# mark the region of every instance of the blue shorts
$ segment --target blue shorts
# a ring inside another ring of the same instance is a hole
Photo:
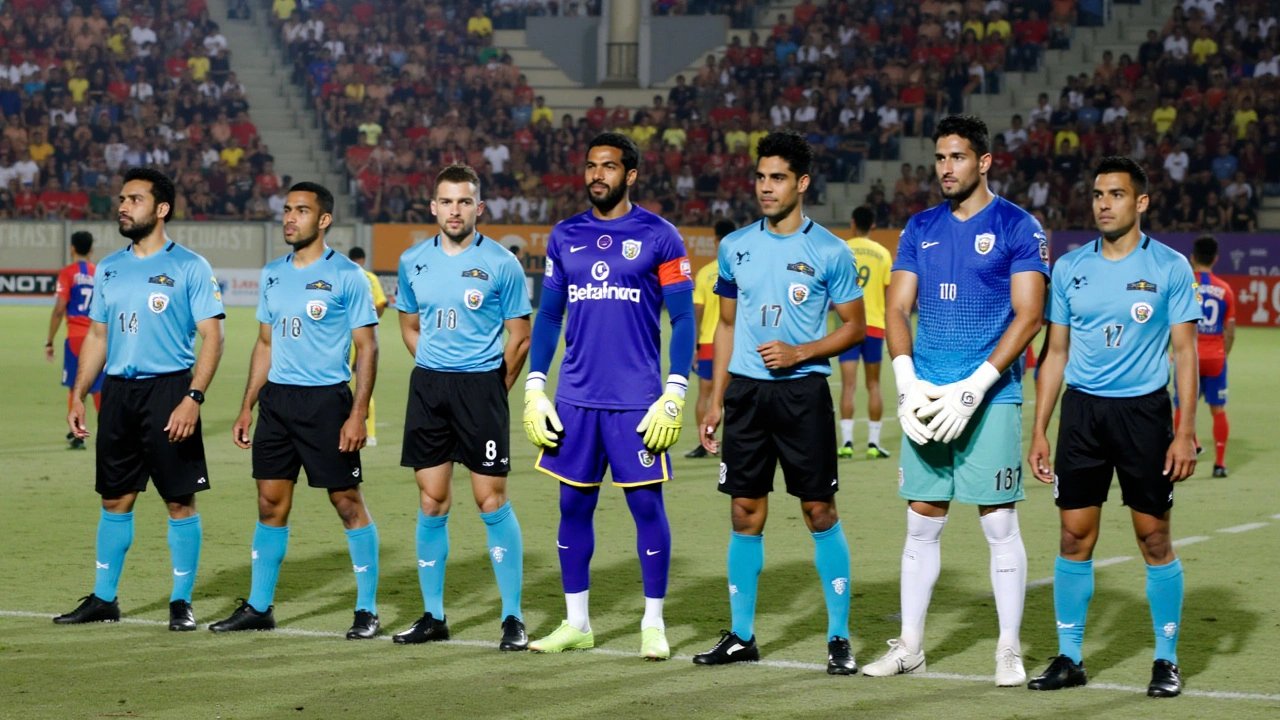
[[[856,362],[860,360],[867,364],[882,363],[883,337],[873,337],[868,335],[863,342],[840,354],[838,358],[839,362]]]
[[[645,448],[641,434],[636,431],[647,410],[610,410],[586,408],[557,402],[556,409],[564,427],[559,447],[542,450],[534,464],[537,469],[567,484],[582,487],[600,486],[607,468],[611,473],[613,484],[626,487],[664,482],[672,477],[671,461],[668,452],[656,457]]]
[[[1209,406],[1225,406],[1228,397],[1227,364],[1224,362],[1220,371],[1215,375],[1201,375],[1199,384],[1200,392]]]
[[[714,347],[713,343],[702,343],[698,347],[695,370],[697,376],[702,380],[711,381],[713,378],[713,369]]]
[[[74,387],[76,377],[78,370],[78,352],[83,341],[82,337],[78,338],[73,347],[73,342],[69,338],[64,341],[64,359],[61,385],[70,388]],[[96,379],[89,392],[91,395],[101,392],[105,376],[105,370]]]

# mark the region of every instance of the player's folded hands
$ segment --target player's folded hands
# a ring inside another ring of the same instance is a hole
[[[965,379],[942,387],[933,401],[916,411],[917,416],[922,420],[929,419],[928,429],[937,442],[948,443],[959,437],[982,402],[986,392],[1000,377],[1000,373],[989,363],[984,363],[972,375]]]
[[[654,454],[660,454],[676,444],[682,428],[684,399],[675,393],[667,392],[651,405],[636,431],[643,434],[644,445]]]
[[[898,393],[898,415],[904,434],[918,445],[924,445],[933,438],[925,424],[917,415],[917,411],[931,401],[930,393],[936,393],[937,387],[928,382],[920,380],[915,375],[912,357],[903,355],[893,359],[893,365]]]
[[[531,443],[540,448],[553,448],[558,445],[559,437],[558,433],[563,432],[563,425],[555,409],[554,404],[542,390],[526,389],[524,402],[523,423],[527,435]]]

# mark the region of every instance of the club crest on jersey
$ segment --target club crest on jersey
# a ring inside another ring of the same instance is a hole
[[[470,310],[477,310],[482,306],[484,298],[483,294],[478,290],[474,289],[470,289],[465,292],[464,297],[465,306]]]
[[[627,260],[633,260],[639,257],[642,246],[642,242],[632,239],[624,240],[621,247],[622,251],[622,256]]]
[[[311,290],[332,291],[332,285],[324,280],[317,280],[306,285],[304,289]]]
[[[214,286],[214,294],[215,300],[221,302],[221,291],[222,287],[220,283],[217,281],[216,276],[211,276],[211,281]]]
[[[463,271],[461,274],[462,277],[471,278],[487,281],[490,279],[488,273],[478,268],[474,268]]]
[[[656,461],[654,455],[647,450],[639,450],[638,455],[639,461],[642,466],[646,468],[652,467]]]
[[[789,286],[788,295],[790,302],[794,305],[799,306],[808,298],[810,291],[807,286],[799,283],[794,283]]]
[[[552,278],[554,275],[554,261],[549,257],[545,258],[544,271],[544,278]]]
[[[167,295],[158,292],[149,294],[148,305],[152,313],[159,314],[165,311],[169,304],[170,299]]]
[[[306,309],[308,317],[314,321],[318,321],[324,318],[327,313],[327,306],[323,301],[317,300],[306,302]]]
[[[613,241],[610,235],[600,235],[597,241],[597,247],[600,249],[607,249],[612,246]]]
[[[1143,291],[1155,293],[1158,292],[1158,286],[1155,284],[1145,280],[1139,280],[1139,281],[1127,284],[1126,289],[1128,291]]]
[[[815,268],[804,261],[795,263],[791,263],[787,265],[787,270],[790,271],[797,272],[811,276],[815,276]]]
[[[1143,324],[1149,321],[1153,314],[1153,308],[1149,303],[1143,302],[1136,302],[1131,308],[1131,316],[1138,324]]]
[[[1050,257],[1050,251],[1047,236],[1043,233],[1035,233],[1034,236],[1039,242],[1039,256],[1042,262],[1049,263]]]
[[[603,261],[597,261],[592,267],[591,272],[594,279],[598,281],[603,281],[610,275],[610,269],[607,263]]]
[[[175,287],[174,279],[163,273],[156,276],[151,276],[148,280],[148,284],[156,284],[171,287]]]
[[[996,236],[991,233],[982,233],[975,236],[975,249],[979,254],[984,255],[988,254],[994,247],[996,242]]]
[[[687,257],[681,260],[680,265],[680,270],[681,274],[688,278],[692,278],[691,263]]]

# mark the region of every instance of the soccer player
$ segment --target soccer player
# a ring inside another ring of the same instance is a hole
[[[594,647],[594,637],[589,618],[590,563],[595,544],[593,518],[606,468],[616,486],[622,486],[635,523],[646,610],[641,621],[641,656],[657,661],[671,657],[663,618],[672,544],[661,484],[672,477],[669,449],[678,439],[696,337],[689,263],[681,236],[669,222],[629,201],[629,190],[638,178],[639,151],[630,137],[612,132],[598,135],[590,142],[583,174],[592,208],[554,226],[548,241],[543,291],[532,340],[530,371],[526,385],[523,420],[527,436],[541,450],[535,468],[559,480],[560,521],[557,542],[568,616],[553,633],[530,644],[530,648],[541,653]],[[545,393],[546,376],[556,350],[562,323],[565,327],[565,349],[554,406]],[[661,376],[659,319],[664,302],[670,315],[669,373],[664,387]]]
[[[865,318],[854,258],[845,242],[804,216],[802,201],[809,184],[813,150],[801,135],[787,131],[768,134],[757,143],[756,193],[764,218],[728,236],[719,248],[716,292],[720,297],[720,318],[717,326],[713,394],[702,424],[707,451],[722,454],[718,488],[731,497],[732,532],[728,550],[728,577],[732,627],[710,651],[694,656],[695,664],[710,665],[759,660],[754,624],[758,577],[764,564],[763,535],[776,466],[781,463],[788,493],[798,498],[804,518],[815,544],[815,563],[823,588],[828,617],[828,674],[851,675],[858,671],[848,641],[850,558],[835,502],[838,478],[834,412],[828,382],[830,359],[864,339]],[[828,335],[826,314],[830,303],[844,324]],[[723,452],[713,436],[723,414],[725,425]]]
[[[1209,407],[1212,418],[1215,447],[1215,461],[1212,474],[1216,478],[1225,478],[1228,474],[1225,465],[1225,455],[1229,432],[1229,425],[1225,408],[1228,394],[1227,377],[1227,358],[1234,344],[1235,332],[1235,294],[1228,283],[1211,272],[1218,258],[1218,243],[1212,235],[1206,235],[1194,240],[1191,264],[1197,279],[1202,315],[1198,328],[1199,389]],[[1180,426],[1180,407],[1175,396],[1174,426]],[[1197,453],[1202,451],[1197,440]]]
[[[713,383],[714,334],[719,322],[719,296],[715,294],[714,288],[718,275],[718,262],[709,262],[696,273],[694,279],[694,312],[699,335],[695,372],[699,379],[696,417],[700,418],[705,415],[711,395]],[[717,251],[724,238],[737,229],[731,220],[720,220],[714,225],[715,243]],[[685,454],[685,458],[706,458],[709,454],[700,441],[697,446]]]
[[[986,178],[992,162],[987,125],[974,115],[950,115],[935,130],[935,170],[946,202],[912,217],[902,233],[887,300],[886,333],[898,391],[898,415],[904,432],[899,469],[899,496],[907,501],[907,535],[901,562],[901,633],[884,656],[864,668],[864,675],[885,676],[926,671],[923,632],[931,595],[940,571],[940,539],[953,501],[977,505],[980,523],[990,548],[990,572],[998,618],[995,683],[1003,687],[1022,685],[1026,678],[1021,658],[1020,631],[1024,605],[1027,560],[1014,503],[1023,499],[1021,456],[1022,355],[1041,325],[1048,270],[1048,245],[1039,223],[1026,211],[990,192]],[[919,303],[916,338],[912,338],[909,313]]]
[[[866,456],[873,459],[890,457],[890,453],[880,447],[881,422],[883,407],[880,379],[884,331],[885,305],[885,290],[889,283],[892,258],[887,249],[867,236],[874,225],[875,212],[866,206],[853,209],[852,218],[854,237],[846,242],[854,255],[858,272],[857,281],[862,290],[866,317],[866,337],[862,342],[839,355],[842,388],[840,404],[842,445],[838,452],[838,457],[852,457],[854,453],[854,397],[857,381],[857,368],[860,360],[865,365],[866,385],[868,391],[869,435]]]
[[[401,464],[413,468],[420,498],[416,535],[418,573],[425,614],[409,628],[393,637],[396,644],[412,644],[449,639],[449,630],[444,609],[444,575],[449,550],[448,523],[452,501],[453,462],[460,462],[470,471],[472,492],[487,533],[487,547],[502,602],[500,650],[521,651],[529,645],[522,617],[523,542],[519,523],[507,495],[510,437],[508,393],[522,371],[529,346],[531,309],[521,264],[502,244],[475,231],[477,218],[484,211],[479,177],[469,165],[449,165],[438,174],[432,208],[441,232],[406,251],[400,258],[397,306],[403,340],[416,362],[410,379]]]
[[[46,359],[52,363],[54,359],[54,338],[65,317],[67,326],[67,337],[64,343],[64,358],[62,378],[62,385],[68,388],[68,409],[74,399],[70,391],[76,380],[79,353],[90,326],[89,309],[93,295],[95,266],[90,262],[94,239],[92,233],[80,231],[71,235],[71,263],[60,271],[57,279],[55,304],[51,317],[45,347]],[[98,374],[89,391],[93,396],[96,410],[101,410],[101,388],[106,374]],[[70,449],[85,449],[84,440],[70,432],[66,435]]]
[[[1034,431],[1028,462],[1038,480],[1052,484],[1061,522],[1060,554],[1055,563],[1054,600],[1060,651],[1042,674],[1027,685],[1032,690],[1053,690],[1087,684],[1082,648],[1088,606],[1094,591],[1092,554],[1099,535],[1102,504],[1107,500],[1113,473],[1118,474],[1123,504],[1128,505],[1138,543],[1147,565],[1147,592],[1155,637],[1154,662],[1148,696],[1173,698],[1182,692],[1176,649],[1184,591],[1183,570],[1170,541],[1174,484],[1192,475],[1196,464],[1194,437],[1197,390],[1196,325],[1204,319],[1197,298],[1195,276],[1185,257],[1141,232],[1140,215],[1148,208],[1147,175],[1141,166],[1127,157],[1107,157],[1096,167],[1092,210],[1102,237],[1059,258],[1053,272],[1048,352],[1039,372]],[[1175,431],[1171,415],[1167,351],[1171,340],[1176,372],[1176,391],[1184,408]],[[1047,429],[1065,379],[1056,455],[1051,464]]]
[[[373,297],[377,318],[381,318],[388,304],[388,300],[380,282],[376,275],[365,268],[366,254],[363,248],[357,246],[351,248],[348,253],[348,258],[360,266],[369,282]],[[368,417],[366,423],[368,434],[365,447],[376,447],[376,419],[374,399],[371,395],[369,402]],[[354,364],[355,356],[353,346],[351,360]]]
[[[81,440],[88,437],[83,399],[105,368],[96,452],[96,490],[103,500],[96,544],[96,579],[93,591],[76,609],[53,619],[58,624],[119,621],[117,589],[125,558],[134,536],[133,506],[150,478],[167,506],[174,587],[170,599],[170,631],[190,631],[196,628],[191,600],[203,538],[194,495],[210,488],[199,413],[222,353],[224,312],[218,285],[207,260],[167,238],[164,227],[176,197],[170,178],[151,168],[128,168],[119,196],[118,231],[132,243],[106,257],[94,270],[94,296],[89,309],[90,327],[82,345],[68,420],[70,431]],[[195,351],[196,334],[202,339],[198,357]]]
[[[309,486],[325,489],[345,528],[357,589],[354,620],[346,639],[369,639],[380,631],[376,602],[379,536],[359,488],[363,480],[359,452],[366,438],[365,418],[376,375],[377,341],[374,331],[377,321],[367,280],[360,267],[326,245],[324,234],[333,221],[333,195],[317,183],[301,182],[290,186],[284,207],[283,232],[292,252],[267,264],[262,270],[257,315],[259,326],[240,414],[232,429],[235,445],[252,451],[253,475],[257,483],[259,516],[252,541],[251,595],[229,617],[208,627],[215,633],[276,628],[272,601],[290,535],[289,518],[300,468],[305,469]],[[347,355],[351,344],[357,347],[355,396],[347,384],[351,375]],[[250,439],[254,405],[259,407],[259,422]]]

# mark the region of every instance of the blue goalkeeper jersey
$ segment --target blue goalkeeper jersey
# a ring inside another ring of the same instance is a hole
[[[893,270],[911,272],[917,276],[919,316],[914,345],[914,364],[919,377],[938,386],[966,379],[986,361],[1015,317],[1011,294],[1011,276],[1021,272],[1038,272],[1048,277],[1048,241],[1038,221],[1025,210],[997,196],[986,207],[964,222],[955,217],[947,202],[911,217],[901,235]],[[1004,373],[984,398],[992,404],[1021,404],[1023,363],[1020,358]]]

